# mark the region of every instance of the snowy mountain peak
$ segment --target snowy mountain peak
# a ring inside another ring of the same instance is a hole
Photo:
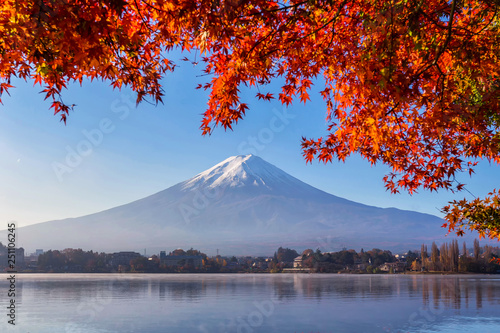
[[[294,248],[314,248],[321,246],[327,252],[341,243],[357,247],[378,247],[392,244],[400,250],[420,246],[423,240],[438,240],[444,235],[440,226],[443,221],[434,216],[392,209],[382,209],[357,203],[326,193],[303,182],[256,156],[246,155],[231,157],[192,178],[149,196],[133,202],[90,215],[58,221],[51,221],[23,228],[21,246],[32,248],[84,248],[102,251],[121,251],[127,249],[144,249],[157,251],[179,247],[184,248],[195,247],[205,252],[221,248],[229,254],[239,255],[246,254],[267,255],[280,246]],[[0,232],[0,240],[7,236]]]
[[[295,178],[257,156],[251,154],[249,155],[240,155],[230,157],[209,169],[184,182],[183,187],[186,190],[199,187],[199,186],[212,188],[221,186],[226,187],[260,186],[271,189],[278,183],[303,183]]]

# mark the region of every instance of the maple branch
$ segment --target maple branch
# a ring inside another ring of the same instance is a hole
[[[453,22],[455,10],[456,2],[456,0],[453,0],[451,7],[450,18],[449,16],[448,27],[448,32],[447,37],[444,44],[436,56],[434,63],[437,64],[437,62],[449,43],[450,39],[451,39]]]
[[[315,34],[321,30],[322,30],[333,22],[333,23],[337,20],[340,15],[341,10],[343,9],[349,0],[344,0],[340,5],[334,17],[330,20],[320,27],[309,33],[308,34],[297,39],[294,41],[299,41],[308,37],[314,34]],[[334,34],[332,30],[332,32],[332,37]]]
[[[136,70],[140,70],[140,67],[136,66],[133,66],[125,62],[123,58],[120,54],[120,50],[116,47],[115,43],[112,39],[108,31],[108,33],[107,34],[109,43],[113,49],[114,53],[119,61],[123,67],[123,69],[128,70],[132,69]]]
[[[482,29],[476,33],[474,33],[474,35],[478,35],[483,32],[486,28],[488,28],[496,17],[498,13],[498,5],[494,6],[495,10],[492,17],[488,23]]]
[[[421,8],[425,1],[426,0],[421,0],[415,8],[412,13],[413,14],[415,14],[419,12]]]
[[[480,35],[483,31],[489,27],[494,20],[498,13],[498,5],[494,5],[494,12],[490,20],[484,26],[480,31],[474,32],[464,27],[457,27],[454,29],[458,30],[462,30],[472,35],[471,37]],[[437,27],[443,30],[448,30],[449,26],[442,25],[439,21],[435,20],[434,18],[423,11],[422,10],[422,14]],[[480,22],[481,22],[479,18],[476,24],[472,23],[467,26],[473,25],[471,26],[474,26]],[[481,16],[479,15],[475,15],[479,17]]]
[[[473,197],[476,199],[477,197],[470,191],[464,186],[460,187],[465,190],[467,192]],[[456,181],[456,177],[457,176],[453,175],[453,182],[455,182],[459,185],[462,185],[462,183],[460,183],[457,179]],[[463,173],[463,170],[459,170],[462,171]]]
[[[435,65],[436,65],[440,57],[444,52],[451,38],[452,30],[452,26],[454,17],[456,2],[456,0],[453,0],[451,7],[449,20],[448,21],[447,31],[447,35],[446,39],[444,43],[436,53],[435,57],[433,61],[426,65],[420,70],[417,73],[414,77],[412,81],[413,82],[417,80],[420,76],[430,68]]]
[[[261,44],[270,37],[281,31],[287,27],[290,23],[296,20],[295,18],[290,18],[285,24],[278,29],[273,30],[272,32],[268,34],[264,37],[257,41],[247,53],[244,58],[243,60],[246,60],[255,49],[257,46]],[[276,49],[273,49],[265,54],[264,57],[266,57],[276,51]]]
[[[445,87],[445,80],[447,75],[444,73],[438,63],[435,66],[440,74],[437,81],[436,86],[436,93],[439,93],[440,95],[440,100],[441,108],[443,108],[444,103],[444,99],[445,93],[444,95]],[[440,84],[441,88],[440,92],[438,91],[438,87]]]
[[[393,82],[393,71],[394,73],[392,60],[394,55],[394,15],[394,4],[392,0],[391,3],[391,27],[390,40],[389,61],[389,82]]]
[[[283,4],[280,5],[284,6],[279,8],[268,10],[263,10],[249,14],[247,14],[241,15],[237,17],[238,19],[240,18],[253,16],[260,15],[264,13],[270,13],[282,11],[287,10],[292,8],[296,9],[302,5],[307,3],[310,1],[302,1],[302,2],[292,5],[286,6]]]
[[[173,16],[173,13],[170,11],[165,10],[152,5],[153,4],[151,4],[144,0],[141,0],[141,2],[145,3],[147,6],[151,8],[160,12],[162,12],[168,14],[169,16]]]
[[[394,106],[392,107],[386,115],[393,113],[394,116],[396,120],[398,126],[401,132],[402,130],[403,132],[403,128],[400,121],[400,118],[395,111],[396,108],[399,107],[399,102]],[[403,139],[407,147],[409,147],[409,144],[407,140],[406,136],[403,136]]]
[[[418,72],[415,78],[415,80],[422,74],[430,68],[435,65],[437,65],[439,59],[442,54],[447,46],[451,38],[452,29],[452,25],[453,21],[456,2],[456,0],[453,0],[451,9],[450,13],[450,17],[448,22],[447,31],[447,35],[446,39],[444,43],[436,53],[434,60]],[[437,66],[438,70],[441,74],[442,75],[443,73],[440,68],[441,67]]]
[[[340,15],[341,10],[343,9],[349,0],[344,0],[337,10],[337,12],[333,18],[324,24],[320,27],[311,32],[306,35],[296,39],[291,40],[294,42],[300,41],[318,32],[337,20]],[[276,49],[273,49],[264,54],[264,57],[266,57],[275,52],[276,52]],[[280,29],[285,28],[294,20],[291,19],[287,21],[287,23],[283,26],[285,27],[280,27]],[[248,56],[253,50],[261,41],[258,41],[260,42],[255,45],[254,45],[247,55]],[[331,46],[331,44],[335,35],[333,31],[332,31],[331,35],[332,35],[330,43]],[[262,42],[269,37],[269,35],[263,40],[262,41]],[[277,31],[276,29],[275,34]]]
[[[151,28],[150,26],[144,18],[138,5],[137,0],[134,0],[135,5],[138,14],[141,19],[142,23],[143,26],[149,30],[152,35],[156,34],[155,33]]]

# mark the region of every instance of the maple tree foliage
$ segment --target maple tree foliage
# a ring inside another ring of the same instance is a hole
[[[86,78],[108,80],[114,88],[129,86],[137,93],[137,103],[149,97],[156,103],[161,102],[163,93],[160,81],[176,64],[166,56],[173,49],[200,52],[208,81],[198,86],[210,92],[201,127],[203,134],[209,134],[218,126],[229,129],[245,115],[249,106],[240,99],[240,87],[259,87],[256,97],[265,100],[277,99],[286,106],[297,100],[306,103],[313,83],[322,85],[320,94],[325,101],[328,127],[325,137],[317,139],[303,138],[302,145],[305,159],[329,162],[335,159],[343,161],[352,154],[359,154],[373,164],[382,163],[392,167],[392,172],[384,177],[386,188],[394,193],[402,189],[412,193],[421,188],[432,191],[440,189],[459,191],[464,187],[454,177],[461,172],[472,173],[480,159],[500,163],[500,75],[499,71],[500,39],[499,1],[468,0],[308,0],[265,1],[261,0],[23,0],[3,0],[0,7],[0,94],[9,92],[12,77],[18,77],[41,85],[46,98],[52,100],[52,108],[65,122],[71,106],[62,100],[61,94],[68,82],[81,82]],[[456,201],[443,209],[449,230],[461,235],[465,228],[479,231],[481,236],[499,239],[498,194],[495,190],[488,198],[471,201]],[[279,77],[284,83],[278,92],[267,91],[268,85]]]

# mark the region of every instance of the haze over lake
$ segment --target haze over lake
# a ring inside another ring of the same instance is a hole
[[[13,327],[4,319],[0,326],[3,332],[66,332],[70,333],[147,332],[317,332],[324,333],[359,332],[498,332],[500,328],[500,276],[474,275],[373,275],[305,274],[50,274],[17,274],[17,325]],[[7,275],[1,274],[0,290],[8,290]],[[2,298],[2,309],[6,306],[5,298]]]

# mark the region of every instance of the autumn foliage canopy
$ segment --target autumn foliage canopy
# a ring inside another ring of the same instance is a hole
[[[245,115],[249,107],[240,98],[240,88],[258,86],[257,98],[266,100],[277,99],[284,105],[308,101],[312,85],[320,86],[329,125],[323,138],[302,140],[304,159],[328,162],[334,159],[344,160],[352,154],[359,154],[370,162],[388,164],[393,171],[384,177],[387,189],[395,193],[401,189],[412,193],[418,189],[459,191],[465,186],[455,180],[455,175],[465,172],[471,175],[479,159],[500,163],[500,38],[499,1],[459,0],[320,0],[316,1],[234,0],[3,0],[0,5],[0,94],[11,91],[11,77],[17,77],[41,85],[46,98],[52,101],[53,111],[65,121],[72,107],[62,99],[62,93],[68,82],[98,79],[109,81],[114,89],[129,85],[137,94],[137,103],[146,98],[158,103],[162,101],[161,79],[176,67],[173,59],[169,59],[169,52],[175,49],[199,53],[208,80],[198,86],[210,92],[201,127],[204,134],[209,134],[217,127],[229,128]],[[485,199],[456,201],[444,208],[448,229],[461,235],[465,229],[477,230],[481,236],[500,239],[500,197],[495,190]],[[275,79],[285,82],[278,91],[266,90]]]

